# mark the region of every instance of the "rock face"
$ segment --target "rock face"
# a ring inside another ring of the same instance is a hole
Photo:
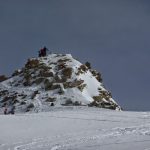
[[[113,100],[110,92],[105,89],[103,85],[102,80],[101,74],[91,68],[90,62],[85,63],[85,65],[76,60],[69,54],[63,55],[65,54],[52,54],[45,57],[35,58],[28,59],[27,63],[25,65],[22,69],[15,71],[10,78],[0,83],[0,107],[4,107],[5,105],[10,106],[15,106],[16,110],[21,112],[34,111],[36,112],[49,110],[53,106],[57,107],[64,106],[77,106],[82,105],[84,106],[105,108],[117,110],[121,109],[119,105]]]
[[[8,79],[5,75],[0,75],[0,82],[4,81]]]

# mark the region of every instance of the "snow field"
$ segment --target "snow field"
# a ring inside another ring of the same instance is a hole
[[[62,107],[60,108],[54,108],[49,112],[34,113],[26,114],[5,115],[0,115],[0,150],[111,150],[117,150],[115,149],[124,150],[128,150],[132,149],[141,150],[150,150],[150,112],[124,112],[107,110],[103,109],[83,107]]]

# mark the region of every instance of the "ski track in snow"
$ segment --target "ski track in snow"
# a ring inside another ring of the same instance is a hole
[[[96,150],[101,148],[105,150],[110,149],[110,146],[117,146],[121,145],[125,150],[124,146],[132,144],[145,145],[141,148],[144,150],[150,150],[150,112],[144,113],[121,112],[105,111],[106,110],[100,111],[94,111],[94,109],[89,111],[87,110],[70,110],[72,111],[67,110],[44,113],[32,114],[24,114],[26,115],[17,114],[12,117],[20,117],[26,121],[26,119],[33,119],[33,122],[37,118],[41,118],[42,120],[46,119],[50,119],[50,121],[54,118],[61,121],[62,119],[68,122],[75,121],[81,122],[81,130],[77,131],[68,132],[64,131],[63,133],[59,134],[46,136],[44,135],[39,135],[39,137],[32,136],[32,138],[22,141],[17,141],[13,143],[0,143],[0,150],[80,150],[85,149]],[[87,126],[83,128],[82,127],[84,122],[87,122]],[[89,127],[88,126],[91,123],[95,124],[95,126]],[[97,123],[102,125],[101,127],[97,126]],[[109,126],[106,129],[105,125]],[[100,119],[104,117],[106,119]],[[132,121],[134,118],[134,122]],[[71,128],[71,124],[70,126],[69,128]]]
[[[107,138],[111,138],[125,135],[130,134],[148,135],[150,136],[150,125],[149,127],[145,127],[139,126],[140,127],[136,127],[120,128],[116,128],[109,130],[103,131],[103,133],[95,134],[91,136],[82,136],[79,134],[70,135],[65,135],[48,138],[34,139],[28,143],[23,144],[23,142],[21,145],[17,146],[14,147],[14,150],[22,150],[35,149],[39,149],[43,148],[45,149],[50,147],[51,145],[52,147],[51,150],[56,150],[65,148],[72,147],[77,145],[78,146],[83,143],[86,144],[89,142],[96,140],[101,140]],[[123,144],[118,142],[118,143],[114,143],[116,144]],[[141,141],[133,141],[136,142],[143,142]],[[87,133],[89,132],[85,133],[83,134],[89,134]],[[65,140],[61,140],[64,138],[65,138]],[[56,143],[53,141],[57,141]],[[52,146],[53,144],[55,146]],[[150,140],[148,140],[149,141],[150,143]],[[72,137],[73,136],[75,137]],[[60,144],[57,144],[58,143]]]

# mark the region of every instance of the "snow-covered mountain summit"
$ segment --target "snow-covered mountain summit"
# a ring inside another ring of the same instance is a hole
[[[81,105],[90,106],[94,106],[102,108],[107,108],[117,110],[121,109],[119,105],[113,100],[110,92],[105,89],[102,82],[102,78],[100,73],[95,70],[91,69],[90,63],[82,64],[71,56],[70,54],[51,54],[45,57],[33,58],[29,59],[23,68],[14,72],[10,78],[0,83],[0,107],[4,107],[5,105],[10,106],[15,105],[16,110],[24,112],[29,111],[44,111],[49,109],[53,106],[57,107],[58,106],[77,106]]]

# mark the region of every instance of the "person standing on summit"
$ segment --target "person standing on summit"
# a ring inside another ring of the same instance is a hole
[[[39,57],[45,57],[47,54],[48,49],[44,46],[41,50],[40,48],[39,55]]]
[[[48,49],[44,46],[43,51],[43,56],[46,56],[47,54]]]

